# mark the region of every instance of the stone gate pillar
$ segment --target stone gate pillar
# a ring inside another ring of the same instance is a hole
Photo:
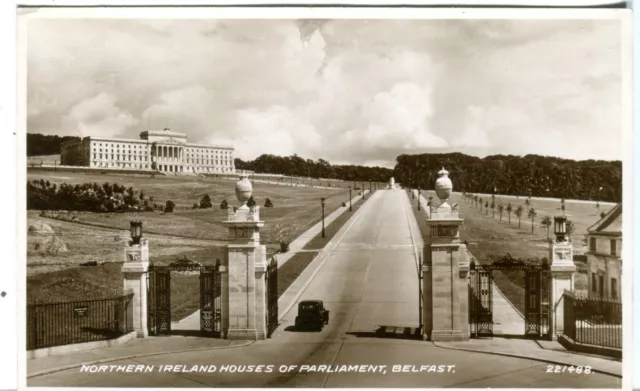
[[[573,291],[574,287],[574,275],[576,268],[573,258],[573,249],[571,241],[569,237],[566,233],[566,217],[554,217],[554,228],[556,237],[551,242],[549,248],[549,257],[551,261],[550,271],[551,279],[550,309],[551,313],[549,330],[551,335],[551,338],[555,340],[557,336],[562,334],[564,330],[564,305],[562,298],[564,291]]]
[[[244,173],[236,185],[236,195],[241,204],[235,211],[229,208],[228,219],[222,223],[227,227],[232,242],[227,247],[228,251],[222,265],[222,334],[225,339],[260,340],[266,338],[266,287],[265,282],[266,264],[266,247],[260,244],[260,228],[264,226],[264,222],[259,219],[259,206],[248,207],[247,203],[252,193],[252,184]]]
[[[149,260],[148,239],[141,238],[139,244],[130,243],[124,247],[124,263],[121,270],[124,280],[124,293],[133,292],[133,298],[132,303],[133,307],[133,326],[138,338],[148,337],[147,320],[147,276],[149,264]]]
[[[423,317],[424,324],[423,337],[432,341],[460,341],[469,339],[468,298],[468,284],[469,262],[465,245],[461,243],[459,236],[459,228],[463,221],[459,216],[456,203],[452,208],[447,202],[452,190],[452,182],[448,177],[448,173],[444,168],[438,172],[439,177],[435,185],[436,193],[441,201],[440,205],[432,212],[427,220],[429,232],[428,242],[425,249],[425,262],[423,266],[423,294],[424,298]]]

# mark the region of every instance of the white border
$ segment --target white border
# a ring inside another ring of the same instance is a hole
[[[507,7],[511,6],[518,7],[592,7],[625,3],[627,1],[605,0],[539,0],[517,1],[499,0],[495,1],[473,0],[462,1],[448,0],[402,0],[398,1],[388,0],[273,0],[246,0],[242,1],[222,0],[190,0],[180,2],[180,5],[272,5],[276,4],[287,5],[328,5],[332,6],[343,5],[353,5],[368,6],[373,5],[382,6],[395,5],[430,6],[446,7],[450,6],[463,7],[492,6]],[[112,0],[93,1],[89,0],[18,0],[15,4],[29,6],[104,6],[137,5],[155,5],[174,6],[177,2],[173,0],[138,0],[133,2]]]
[[[272,19],[290,18],[383,19],[401,18],[408,19],[590,19],[617,19],[624,13],[623,47],[630,47],[631,17],[630,12],[608,9],[563,9],[559,10],[539,9],[463,9],[339,8],[132,8],[125,9],[109,8],[83,8],[62,10],[55,8],[42,8],[20,18],[18,31],[23,31],[25,21],[34,18],[54,18],[63,16],[73,18],[154,18],[162,17],[175,19],[212,18],[245,19],[249,18]],[[15,229],[22,233],[26,232],[24,183],[26,174],[26,151],[24,137],[26,130],[26,89],[22,88],[18,93],[17,107],[15,97],[15,77],[17,69],[24,71],[24,55],[19,59],[20,63],[16,68],[15,46],[16,28],[13,3],[0,0],[0,42],[9,49],[2,56],[3,65],[0,84],[9,88],[0,87],[0,145],[6,149],[0,155],[5,167],[14,167],[17,162],[17,170],[6,170],[4,177],[5,183],[16,184],[16,199],[10,199],[1,205],[18,205],[14,213],[9,206],[5,208],[3,237],[10,239],[16,237]],[[13,245],[5,246],[5,267],[0,275],[0,289],[7,291],[9,295],[0,301],[0,310],[3,319],[12,319],[17,310],[17,331],[13,322],[0,322],[0,334],[13,343],[2,342],[0,389],[15,388],[19,384],[21,389],[26,388],[26,351],[16,348],[25,346],[25,308],[26,296],[24,283],[15,284],[26,279],[26,239],[23,233]],[[628,87],[623,98],[625,105],[624,131],[623,188],[624,214],[623,226],[625,239],[623,249],[623,259],[630,261],[623,263],[623,301],[631,303],[632,270],[632,243],[633,190],[632,143],[631,82],[631,57],[628,51],[623,50],[623,85]],[[625,335],[623,364],[626,375],[623,380],[623,388],[631,389],[631,347],[633,343],[631,336],[632,322],[631,311],[625,311],[624,324]],[[85,1],[25,1],[21,4],[75,5],[91,5]],[[18,85],[25,86],[26,82],[25,72],[19,72]],[[169,3],[156,0],[134,3],[141,5]],[[372,4],[372,1],[349,1],[340,4]],[[336,1],[316,1],[315,4],[336,4]],[[15,361],[14,348],[18,351],[20,366]],[[426,2],[406,1],[402,4],[423,4]],[[99,4],[107,5],[119,3],[103,0]],[[11,129],[18,129],[18,137],[14,137]],[[16,123],[16,108],[21,121]],[[12,376],[18,369],[18,381]],[[527,4],[551,3],[531,1]],[[557,5],[573,2],[551,2]],[[290,1],[286,4],[302,3],[298,1]],[[18,339],[10,338],[18,332]],[[203,2],[190,2],[189,4],[203,4]],[[247,1],[254,4],[266,2]],[[230,4],[230,2],[219,2],[216,4]]]

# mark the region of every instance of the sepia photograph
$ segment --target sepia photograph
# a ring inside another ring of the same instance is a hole
[[[623,327],[631,310],[630,243],[629,234],[631,200],[631,31],[629,10],[572,10],[340,8],[22,8],[18,14],[18,136],[25,152],[18,184],[25,244],[25,302],[20,306],[24,387],[192,388],[622,388],[629,330]]]

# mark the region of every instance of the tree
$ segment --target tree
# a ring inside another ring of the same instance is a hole
[[[573,222],[569,220],[567,220],[566,223],[566,232],[569,237],[570,237],[575,230],[575,226]]]
[[[565,214],[565,205],[564,202],[561,206],[561,209],[564,217]]]
[[[518,227],[521,228],[521,217],[523,213],[524,210],[522,206],[518,206],[515,210],[514,212],[515,214],[518,218],[518,223],[519,221]]]
[[[254,207],[256,204],[255,199],[254,201],[253,196],[251,196],[247,202],[247,206],[250,207]]]
[[[605,217],[606,213],[604,211],[600,213],[600,215],[601,219]]]
[[[495,218],[495,207],[496,209],[495,201],[492,200],[491,204],[490,208],[491,206],[492,212],[492,217]]]
[[[142,190],[140,190],[139,197],[140,200],[143,201],[145,196],[144,191]]]
[[[196,203],[194,203],[192,207],[192,209],[198,209],[199,205]]]
[[[220,205],[220,209],[228,209],[228,204],[225,198],[221,203]]]
[[[531,232],[533,235],[534,231],[534,221],[537,214],[534,209],[535,208],[530,208],[528,214],[528,216],[531,220]]]
[[[499,204],[498,206],[500,222],[501,222],[502,217],[503,213],[503,212],[505,208],[503,204]]]
[[[489,205],[488,201],[485,201],[485,214],[488,215],[488,211]]]
[[[212,208],[212,204],[210,196],[207,194],[205,194],[201,199],[199,204],[199,208],[202,209],[208,208]]]
[[[544,216],[541,220],[541,226],[547,229],[547,239],[551,238],[550,237],[550,226],[552,225],[552,221],[550,217],[551,216]]]
[[[511,213],[512,211],[512,207],[511,203],[509,203],[506,208],[506,210],[508,214],[508,224],[510,224]]]
[[[164,212],[167,213],[172,213],[175,207],[175,203],[173,201],[169,200],[167,200],[165,205]]]
[[[530,200],[528,199],[526,200],[525,201],[525,205],[528,207],[530,204]]]
[[[267,208],[269,208],[273,207],[273,204],[271,200],[269,199],[271,198],[266,198],[264,206]]]

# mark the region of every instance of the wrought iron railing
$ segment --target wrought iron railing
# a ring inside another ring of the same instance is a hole
[[[618,349],[622,349],[622,304],[620,301],[604,298],[587,298],[579,297],[570,292],[565,292],[563,296],[563,335],[575,344],[588,345],[592,345]]]
[[[27,305],[27,350],[31,350],[72,344],[114,339],[133,331],[133,293],[109,298],[90,299],[70,302],[40,303],[32,303]]]

